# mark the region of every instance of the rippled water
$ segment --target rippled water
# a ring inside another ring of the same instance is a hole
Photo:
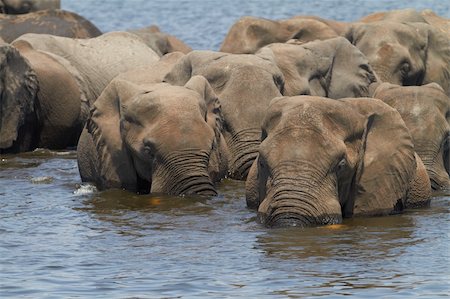
[[[28,154],[0,156],[0,298],[172,298],[177,297],[240,298],[301,298],[310,296],[339,297],[343,296],[401,298],[447,296],[450,292],[450,191],[435,195],[430,208],[409,211],[401,215],[386,217],[345,220],[342,225],[305,229],[265,229],[256,223],[254,212],[246,209],[244,182],[226,180],[219,185],[219,196],[210,199],[157,196],[139,196],[123,191],[97,192],[92,186],[80,184],[76,161],[76,153],[72,151],[57,152],[38,150]],[[325,1],[312,5],[305,1],[262,1],[103,1],[63,1],[63,7],[76,11],[90,19],[104,31],[138,27],[156,23],[164,30],[177,36],[195,48],[217,49],[231,24],[240,16],[245,14],[275,18],[282,18],[298,14],[312,14],[343,20],[352,20],[378,9],[389,9],[414,5],[418,8],[432,7],[437,12],[448,17],[450,5],[445,1],[412,2],[384,1]]]
[[[74,152],[53,152],[39,150],[32,153],[2,157],[0,164],[0,270],[0,297],[55,298],[81,297],[87,298],[224,297],[296,297],[328,295],[338,296],[351,295],[380,297],[443,296],[449,294],[449,223],[449,193],[434,197],[431,208],[411,211],[396,216],[347,220],[341,225],[306,229],[266,229],[257,224],[253,212],[245,209],[244,182],[226,180],[219,186],[220,195],[212,199],[159,196],[139,196],[123,191],[96,192],[90,185],[80,185]]]

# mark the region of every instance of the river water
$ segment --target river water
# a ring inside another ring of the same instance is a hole
[[[266,229],[255,222],[255,212],[246,209],[244,182],[224,180],[219,187],[219,195],[211,199],[144,195],[139,196],[123,191],[96,192],[91,186],[80,183],[74,151],[59,151],[37,150],[30,153],[0,156],[0,298],[270,298],[302,298],[312,296],[337,298],[346,296],[383,298],[446,297],[450,292],[450,190],[435,195],[430,208],[407,211],[401,215],[374,218],[346,219],[342,225],[305,229]],[[63,1],[63,7],[86,16],[105,31],[158,24],[165,31],[175,35],[196,49],[217,49],[231,24],[241,15],[263,16],[275,19],[300,14],[313,14],[328,18],[351,21],[373,11],[411,6],[421,8],[430,7],[441,15],[449,17],[449,4],[445,1],[429,1],[421,3],[414,1],[324,1],[314,5],[304,1],[128,1]]]

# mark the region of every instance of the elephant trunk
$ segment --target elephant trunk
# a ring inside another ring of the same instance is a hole
[[[227,141],[230,153],[229,174],[230,178],[241,180],[245,180],[248,174],[250,168],[256,158],[258,154],[258,150],[261,140],[261,129],[246,129],[238,132],[232,135]]]
[[[166,193],[172,195],[195,195],[216,196],[217,192],[211,179],[207,171],[209,158],[209,154],[205,151],[185,150],[175,152],[156,160],[153,170],[151,192],[153,193],[157,192]]]
[[[287,177],[285,172],[283,176],[279,173],[275,173],[271,181],[267,195],[258,210],[259,220],[268,227],[281,227],[292,226],[305,227],[319,225],[327,225],[341,223],[342,217],[341,206],[338,200],[336,184],[336,179],[331,175],[311,175],[311,172],[297,171],[294,176]]]
[[[444,189],[450,187],[450,179],[448,171],[445,166],[446,162],[445,161],[446,157],[448,157],[448,150],[446,150],[445,140],[443,144],[435,143],[429,140],[416,140],[415,143],[416,151],[422,160],[431,182],[431,186],[433,190],[439,190]]]

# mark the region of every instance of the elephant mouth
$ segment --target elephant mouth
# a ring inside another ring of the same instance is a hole
[[[217,192],[210,180],[206,178],[200,177],[201,178],[192,177],[194,178],[189,178],[185,183],[184,181],[183,187],[180,191],[175,193],[181,195],[193,195],[212,196],[216,196]]]
[[[309,215],[292,212],[286,212],[284,213],[279,213],[273,214],[268,216],[262,213],[258,213],[258,218],[259,222],[270,228],[297,227],[304,228],[308,227],[321,226],[327,225],[338,224],[342,222],[342,216],[339,214],[334,214],[319,216],[318,217]]]

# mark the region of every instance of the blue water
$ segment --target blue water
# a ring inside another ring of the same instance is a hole
[[[447,297],[450,292],[450,190],[435,195],[430,208],[408,211],[402,215],[345,220],[342,225],[307,229],[266,229],[255,222],[255,212],[246,209],[244,182],[226,180],[220,184],[218,196],[210,200],[194,198],[139,196],[123,191],[96,192],[91,186],[80,184],[75,152],[38,150],[34,152],[0,157],[0,298],[296,298],[315,297],[336,298],[352,296],[358,298],[428,298]],[[178,37],[196,49],[217,49],[232,23],[242,15],[262,16],[276,19],[301,14],[311,14],[348,21],[354,20],[372,11],[412,6],[420,9],[430,7],[442,15],[449,16],[449,1],[323,1],[312,4],[306,1],[99,1],[63,1],[63,8],[73,10],[90,19],[104,31],[125,29],[157,24],[165,31]]]
[[[443,0],[413,1],[404,1],[380,0],[376,1],[350,0],[320,1],[296,0],[168,0],[110,0],[106,1],[90,0],[62,0],[62,5],[64,9],[75,11],[92,21],[103,31],[123,30],[148,26],[154,24],[159,26],[161,30],[176,36],[195,49],[219,50],[220,45],[229,29],[240,17],[247,15],[275,19],[288,18],[297,15],[313,15],[343,21],[355,21],[368,14],[378,11],[407,8],[414,8],[418,10],[431,9],[443,17],[450,18],[450,1]]]

